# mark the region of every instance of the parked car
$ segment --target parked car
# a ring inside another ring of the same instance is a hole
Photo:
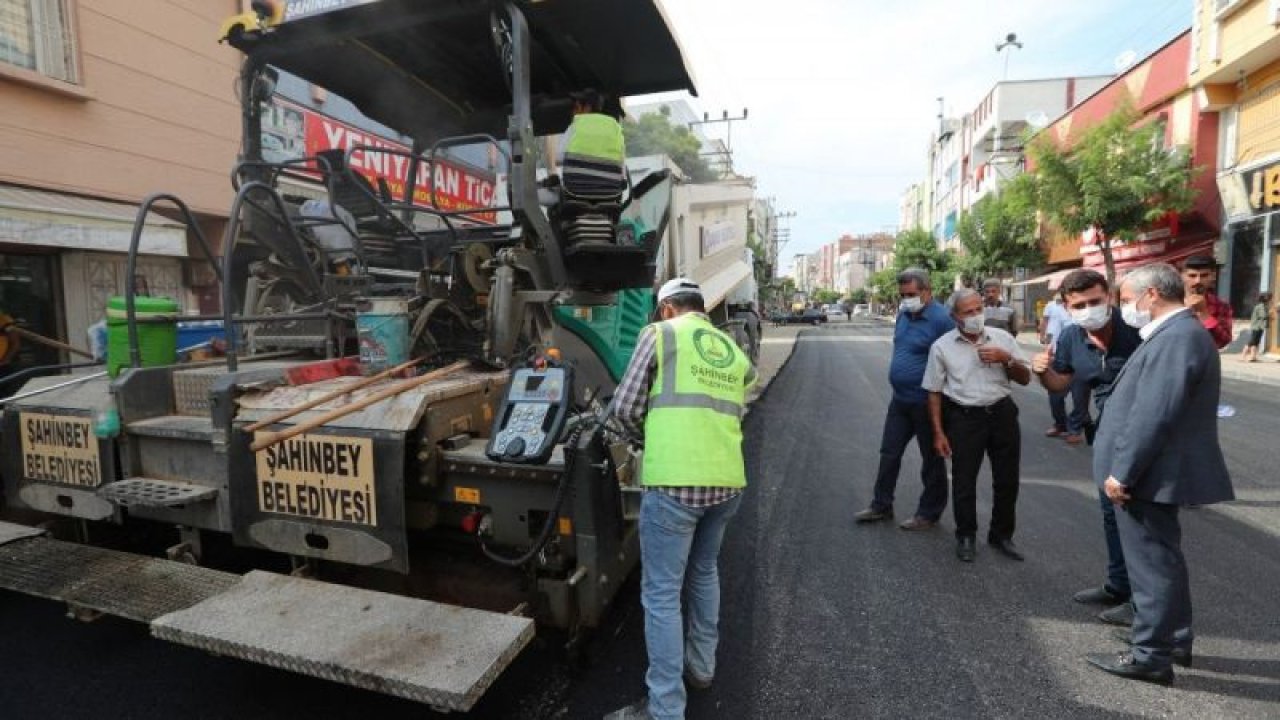
[[[827,313],[821,310],[814,308],[808,308],[801,311],[795,311],[788,313],[775,313],[769,318],[775,325],[794,324],[810,324],[815,326],[828,321]]]
[[[868,304],[859,304],[855,305],[852,312],[853,316],[871,316],[870,307]]]

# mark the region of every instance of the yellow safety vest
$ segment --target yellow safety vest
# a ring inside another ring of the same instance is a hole
[[[755,380],[750,361],[732,339],[698,314],[686,314],[657,324],[656,350],[657,368],[650,393],[645,425],[645,450],[641,482],[647,486],[708,486],[741,488],[746,485],[741,426],[746,390]]]

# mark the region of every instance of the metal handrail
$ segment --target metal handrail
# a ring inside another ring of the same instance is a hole
[[[141,366],[140,343],[137,330],[135,277],[137,268],[137,259],[142,232],[151,209],[157,202],[164,201],[173,203],[182,213],[186,227],[194,232],[201,250],[213,268],[224,293],[227,286],[224,275],[224,268],[229,266],[229,256],[224,259],[224,264],[220,266],[214,258],[212,251],[205,238],[202,230],[188,207],[180,198],[168,193],[156,193],[147,197],[140,206],[133,228],[127,260],[127,274],[125,295],[126,303],[126,318],[129,347],[130,367],[136,368]]]
[[[238,190],[231,206],[224,244],[223,266],[230,267],[235,240],[238,236],[242,220],[241,207],[246,202],[250,202],[247,198],[248,194],[255,190],[262,190],[266,192],[293,240],[303,247],[292,223],[288,221],[288,214],[283,200],[275,189],[266,183],[255,180],[244,184]],[[235,319],[231,310],[233,302],[232,289],[230,283],[223,283],[222,288],[223,319],[227,343],[226,353],[228,370],[233,373],[238,369],[237,350],[237,332],[235,332]],[[324,286],[309,263],[304,269],[317,288]]]

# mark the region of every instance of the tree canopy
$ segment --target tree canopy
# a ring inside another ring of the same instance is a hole
[[[701,155],[701,142],[690,130],[682,125],[674,125],[670,122],[669,109],[663,107],[660,112],[644,114],[635,119],[627,118],[622,122],[628,155],[633,156],[660,154],[667,155],[693,182],[709,182],[718,178]]]
[[[956,256],[951,252],[940,249],[937,242],[930,232],[919,228],[903,231],[897,236],[894,247],[894,263],[891,269],[893,274],[888,280],[893,289],[888,296],[897,295],[896,274],[908,268],[917,268],[929,270],[934,293],[940,300],[950,294],[956,275]],[[881,283],[885,283],[885,278],[880,278]]]
[[[1034,176],[1023,174],[1006,183],[997,193],[984,196],[960,220],[957,227],[958,238],[966,253],[958,259],[957,268],[967,281],[975,283],[983,279],[1007,274],[1016,268],[1039,268],[1044,262],[1044,255],[1039,243],[1036,211],[1037,201],[1037,184]]]
[[[1050,133],[1043,133],[1028,147],[1034,164],[1039,208],[1048,220],[1069,234],[1077,235],[1093,228],[1097,234],[1109,281],[1115,278],[1112,245],[1125,243],[1171,212],[1187,212],[1195,201],[1196,191],[1190,184],[1193,172],[1187,148],[1165,148],[1163,123],[1155,122],[1137,125],[1143,118],[1128,101],[1097,125],[1087,130],[1070,146],[1058,143]]]

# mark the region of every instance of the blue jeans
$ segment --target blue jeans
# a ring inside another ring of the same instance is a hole
[[[718,639],[720,588],[717,563],[721,544],[727,524],[740,505],[741,495],[720,504],[703,508],[689,508],[663,492],[650,490],[643,495],[639,523],[642,569],[641,599],[645,612],[645,635],[649,664],[646,676],[649,713],[658,720],[684,719],[686,692],[682,677],[685,664],[698,678],[709,679],[715,675],[715,655]],[[682,591],[687,605],[687,637],[682,612]]]
[[[1106,538],[1108,561],[1106,587],[1113,593],[1128,598],[1131,593],[1131,587],[1126,565],[1124,553],[1117,526],[1115,504],[1099,489],[1099,495],[1103,516],[1104,533]]]
[[[903,455],[913,436],[917,441],[922,460],[921,478],[924,488],[914,515],[936,522],[945,510],[948,499],[948,484],[946,467],[943,459],[933,450],[933,434],[926,403],[906,403],[895,398],[891,400],[886,413],[880,450],[880,458],[871,509],[884,512],[892,511],[895,491]]]

